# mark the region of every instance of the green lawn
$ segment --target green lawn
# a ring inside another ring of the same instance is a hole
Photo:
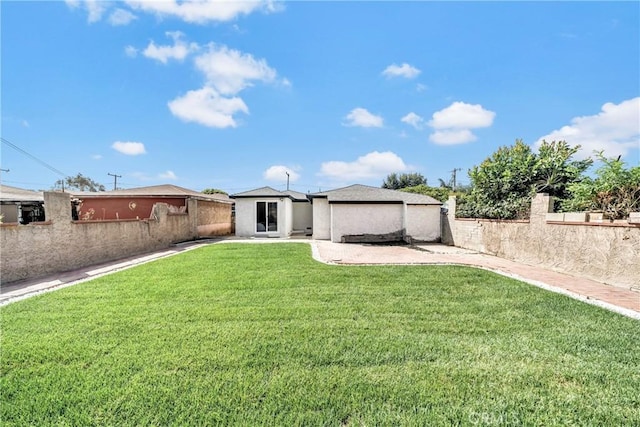
[[[479,269],[450,266],[329,266],[313,261],[308,244],[224,244],[205,247],[9,305],[1,309],[1,425],[338,425],[640,425],[640,322]]]

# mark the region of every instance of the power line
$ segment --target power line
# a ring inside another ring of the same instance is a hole
[[[115,177],[114,178],[114,187],[113,189],[114,191],[117,190],[117,178],[121,178],[122,176],[120,175],[108,173],[107,175]]]
[[[5,144],[35,161],[51,171],[66,178],[67,175],[54,167],[43,161],[12,143],[3,137],[0,137],[0,140]]]

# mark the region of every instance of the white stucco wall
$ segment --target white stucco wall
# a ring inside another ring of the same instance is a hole
[[[422,205],[406,205],[406,234],[414,240],[431,242],[440,240],[441,227],[440,226],[440,206]]]
[[[313,224],[313,216],[312,205],[308,202],[293,202],[293,230],[301,231],[305,231],[307,228],[311,228]]]
[[[330,208],[327,199],[321,198],[314,198],[313,200],[312,209],[313,233],[312,235],[313,239],[324,240],[329,240],[331,237],[331,217]]]
[[[292,230],[292,201],[287,198],[279,199],[281,198],[238,198],[236,201],[236,236],[242,237],[265,236],[273,236],[286,237],[290,235]],[[266,232],[256,233],[256,201],[271,202],[277,202],[278,206],[278,232]]]
[[[332,242],[341,242],[342,236],[347,235],[370,234],[386,234],[401,231],[404,227],[404,204],[330,204],[331,212],[331,230],[330,237]]]
[[[278,214],[279,222],[278,227],[280,236],[283,237],[290,236],[292,232],[293,228],[293,204],[292,200],[288,198],[284,198],[283,200],[278,202]]]
[[[255,235],[255,199],[248,199],[240,198],[235,200],[235,211],[236,215],[235,222],[235,235],[242,237],[247,237]]]

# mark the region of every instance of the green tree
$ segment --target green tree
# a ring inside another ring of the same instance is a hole
[[[448,198],[450,193],[451,192],[449,188],[441,187],[430,187],[426,185],[423,184],[415,186],[402,188],[400,191],[425,195],[435,198],[441,202],[445,202]]]
[[[568,187],[574,183],[579,182],[583,179],[584,172],[593,164],[593,160],[589,158],[582,160],[571,160],[573,156],[579,151],[580,146],[572,147],[565,141],[558,141],[546,142],[544,139],[538,151],[535,168],[532,172],[536,193],[544,192],[552,196],[558,201],[566,199],[569,197]]]
[[[418,186],[419,185],[427,185],[427,181],[422,174],[418,173],[400,173],[402,174],[390,173],[385,179],[382,184],[382,188],[388,189],[392,189],[397,190],[402,188]]]
[[[438,178],[439,183],[439,187],[443,188],[452,189],[452,185],[451,181],[446,181],[441,178]]]
[[[225,191],[220,189],[214,188],[207,188],[202,191],[203,194],[222,194],[227,195],[229,194]]]
[[[95,181],[88,177],[83,176],[80,172],[76,176],[72,177],[70,176],[55,182],[53,189],[64,189],[75,190],[85,192],[100,192],[105,191],[105,186]]]
[[[595,172],[595,178],[588,177],[583,180],[569,185],[568,189],[569,197],[561,202],[561,211],[602,211],[609,219],[622,219],[628,217],[630,212],[640,211],[640,166],[631,167],[627,169],[621,158],[605,158],[601,152],[595,156],[601,165]]]
[[[592,160],[573,161],[572,156],[578,151],[579,146],[571,147],[564,141],[543,142],[537,154],[532,151],[530,147],[521,140],[517,140],[513,146],[501,147],[478,166],[474,166],[469,172],[472,189],[468,195],[460,198],[457,215],[464,217],[470,217],[504,219],[528,219],[531,199],[536,192],[545,192],[561,200],[568,196],[568,186],[581,180],[583,172],[592,164]]]

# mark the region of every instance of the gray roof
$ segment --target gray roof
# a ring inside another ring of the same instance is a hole
[[[398,203],[428,205],[443,205],[440,201],[432,197],[420,194],[411,193],[356,184],[350,186],[309,195],[310,198],[327,198],[329,203],[365,202],[378,203]]]
[[[284,193],[288,195],[295,200],[301,200],[308,201],[307,194],[299,192],[292,190],[287,190],[282,193]]]
[[[159,185],[126,189],[100,192],[69,192],[76,197],[185,197],[196,198],[204,200],[211,200],[232,203],[233,201],[226,194],[206,194],[170,184]]]
[[[298,192],[292,190],[280,191],[268,186],[263,187],[247,191],[231,195],[230,198],[248,198],[271,197],[287,197],[295,201],[304,200],[308,200],[306,194]]]
[[[5,185],[0,185],[0,200],[6,202],[43,202],[44,200],[43,192],[40,192],[13,187]]]

